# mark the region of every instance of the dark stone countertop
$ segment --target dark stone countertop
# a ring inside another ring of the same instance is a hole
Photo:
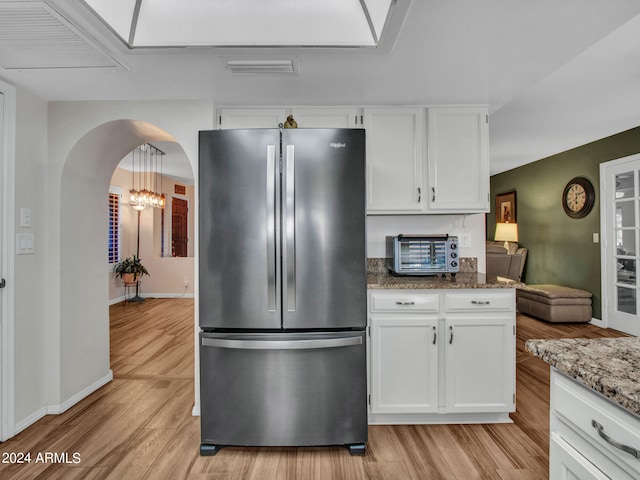
[[[604,338],[592,339],[580,338],[552,339],[548,340],[540,339],[528,340],[525,345],[526,350],[575,380],[601,394],[613,402],[633,413],[640,416],[640,337],[622,337],[620,338]]]

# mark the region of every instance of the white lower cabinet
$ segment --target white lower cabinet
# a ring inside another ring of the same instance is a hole
[[[640,478],[640,417],[627,411],[590,389],[552,368],[551,377],[549,479],[578,479],[582,480],[599,479],[631,480]]]
[[[374,319],[371,326],[371,350],[377,352],[373,359],[372,372],[375,376],[371,382],[371,413],[432,413],[438,410],[438,392],[437,385],[438,377],[437,338],[438,318],[418,317],[405,318],[399,315]]]
[[[446,324],[446,400],[445,404],[447,412],[509,412],[514,410],[514,375],[515,363],[513,319],[509,314],[494,314],[483,313],[460,316],[455,314],[447,317]]]
[[[549,478],[556,480],[608,480],[610,478],[597,468],[570,445],[554,432],[550,437],[550,467]]]
[[[375,290],[369,291],[370,423],[450,423],[509,422],[508,413],[515,410],[515,291],[511,289],[490,289],[462,290],[445,290],[413,291]]]

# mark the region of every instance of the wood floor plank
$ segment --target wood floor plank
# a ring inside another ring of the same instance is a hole
[[[252,448],[226,447],[215,457],[199,457],[200,428],[199,419],[192,416],[194,364],[194,299],[148,299],[140,304],[110,306],[111,362],[114,380],[60,415],[48,415],[0,446],[0,452],[31,452],[32,456],[46,452],[80,452],[82,461],[78,465],[33,463],[26,465],[0,464],[0,478],[10,480],[59,479],[101,479],[108,478],[164,480],[248,480],[429,480],[434,479],[535,480],[548,478],[549,406],[549,366],[524,351],[524,342],[529,338],[600,337],[620,337],[622,333],[585,324],[551,324],[518,314],[516,348],[517,410],[511,416],[513,424],[481,425],[370,425],[367,452],[364,457],[352,457],[344,447],[296,448]]]

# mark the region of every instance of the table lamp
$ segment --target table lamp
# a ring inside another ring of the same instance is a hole
[[[516,223],[497,223],[496,226],[494,240],[497,241],[505,241],[504,246],[508,253],[509,251],[509,247],[508,242],[518,242],[518,228]]]

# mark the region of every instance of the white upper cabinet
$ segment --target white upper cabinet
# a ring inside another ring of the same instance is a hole
[[[488,116],[486,107],[453,107],[431,107],[427,109],[428,113],[428,154],[427,158],[428,170],[427,180],[428,190],[426,197],[428,201],[427,211],[434,213],[472,213],[489,211],[489,153]]]
[[[489,141],[487,108],[483,106],[438,106],[434,107],[375,107],[363,109],[352,107],[223,107],[218,109],[218,129],[260,128],[276,128],[285,122],[288,115],[292,115],[300,128],[366,128],[367,180],[367,213],[375,215],[484,213],[489,211]]]
[[[362,117],[358,109],[354,108],[333,108],[311,107],[305,108],[292,108],[291,113],[298,125],[298,128],[362,128]]]
[[[284,123],[286,119],[286,108],[220,108],[218,114],[218,129],[236,129],[259,128],[278,128],[280,124]]]
[[[423,124],[424,108],[364,108],[364,125],[366,129],[367,175],[367,212],[371,214],[390,214],[423,213]]]

